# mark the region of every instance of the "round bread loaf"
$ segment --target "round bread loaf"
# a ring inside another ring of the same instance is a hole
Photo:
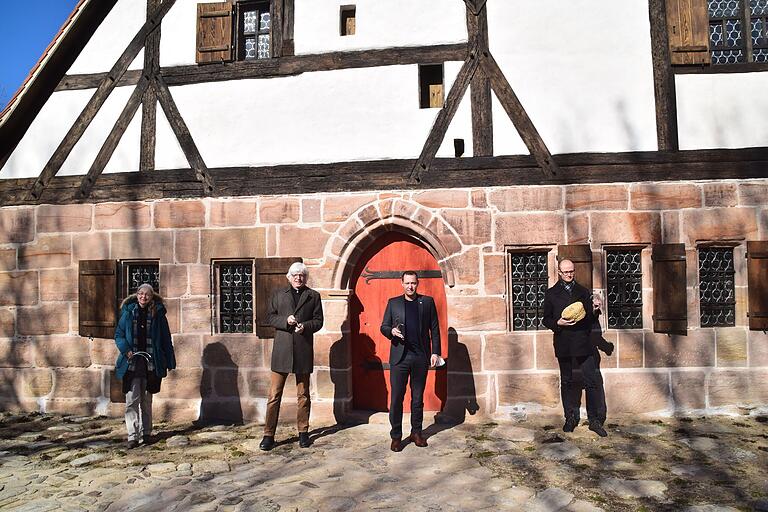
[[[586,312],[581,302],[576,302],[571,304],[564,309],[562,313],[562,317],[567,320],[573,320],[577,322],[581,320],[586,316]]]

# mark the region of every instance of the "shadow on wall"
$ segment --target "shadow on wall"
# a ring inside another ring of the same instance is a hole
[[[444,409],[437,417],[438,422],[444,422],[463,423],[466,418],[466,414],[475,415],[480,409],[477,399],[471,358],[467,346],[459,341],[458,334],[454,327],[449,327],[448,332],[447,383],[448,394]]]
[[[195,424],[243,424],[243,417],[238,386],[239,378],[239,368],[234,362],[227,348],[221,343],[216,342],[206,346],[203,352],[201,365],[203,370],[200,386],[200,395],[202,399],[200,410],[200,416]]]

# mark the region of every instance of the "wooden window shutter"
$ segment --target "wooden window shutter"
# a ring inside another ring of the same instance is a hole
[[[205,3],[197,4],[197,43],[196,60],[197,64],[216,62],[231,61],[233,57],[232,38],[232,4],[228,2],[221,2],[217,3]]]
[[[81,260],[79,264],[79,336],[113,339],[117,322],[117,262],[113,260]]]
[[[566,259],[570,260],[574,263],[575,271],[574,280],[579,284],[592,291],[592,280],[593,268],[592,253],[590,245],[562,245],[558,246],[558,262]]]
[[[749,309],[748,316],[750,330],[768,330],[768,241],[747,241],[748,299]]]
[[[302,258],[298,257],[290,257],[286,258],[272,258],[256,259],[255,264],[255,296],[256,308],[255,313],[256,317],[254,321],[256,328],[256,333],[259,338],[274,338],[274,328],[266,323],[266,316],[269,304],[273,293],[277,290],[289,286],[286,276],[288,270],[291,264],[295,262],[302,262]]]
[[[666,4],[667,22],[671,65],[678,65],[693,64],[706,65],[711,64],[708,4],[707,0],[667,0]]]
[[[660,244],[652,246],[653,278],[653,320],[654,332],[687,335],[687,294],[686,271],[686,256],[684,244]]]

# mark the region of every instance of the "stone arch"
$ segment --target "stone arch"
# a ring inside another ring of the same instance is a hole
[[[455,270],[449,258],[463,249],[460,240],[444,220],[427,209],[413,202],[400,198],[375,201],[362,207],[338,228],[329,241],[329,253],[335,261],[333,276],[334,289],[342,290],[351,287],[350,279],[352,271],[360,256],[380,234],[389,231],[396,231],[420,241],[435,258],[440,266],[444,281],[451,288],[455,283]]]

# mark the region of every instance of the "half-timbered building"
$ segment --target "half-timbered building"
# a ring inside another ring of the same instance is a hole
[[[326,324],[315,340],[315,371],[312,377],[313,416],[341,419],[388,408],[388,346],[378,329],[386,299],[397,294],[402,270],[419,270],[422,292],[436,297],[448,370],[430,371],[426,408],[449,417],[511,417],[560,411],[559,378],[550,332],[541,326],[543,291],[555,282],[558,257],[575,261],[578,282],[605,295],[604,337],[616,348],[601,360],[610,413],[718,413],[766,407],[768,395],[768,0],[616,0],[521,2],[498,0],[228,0],[81,0],[0,119],[0,408],[84,414],[122,414],[120,388],[113,378],[117,305],[142,282],[151,282],[166,299],[178,363],[155,400],[155,414],[167,418],[261,421],[265,414],[272,330],[262,322],[266,302],[293,260],[302,259],[310,269],[310,285],[322,293]]]

